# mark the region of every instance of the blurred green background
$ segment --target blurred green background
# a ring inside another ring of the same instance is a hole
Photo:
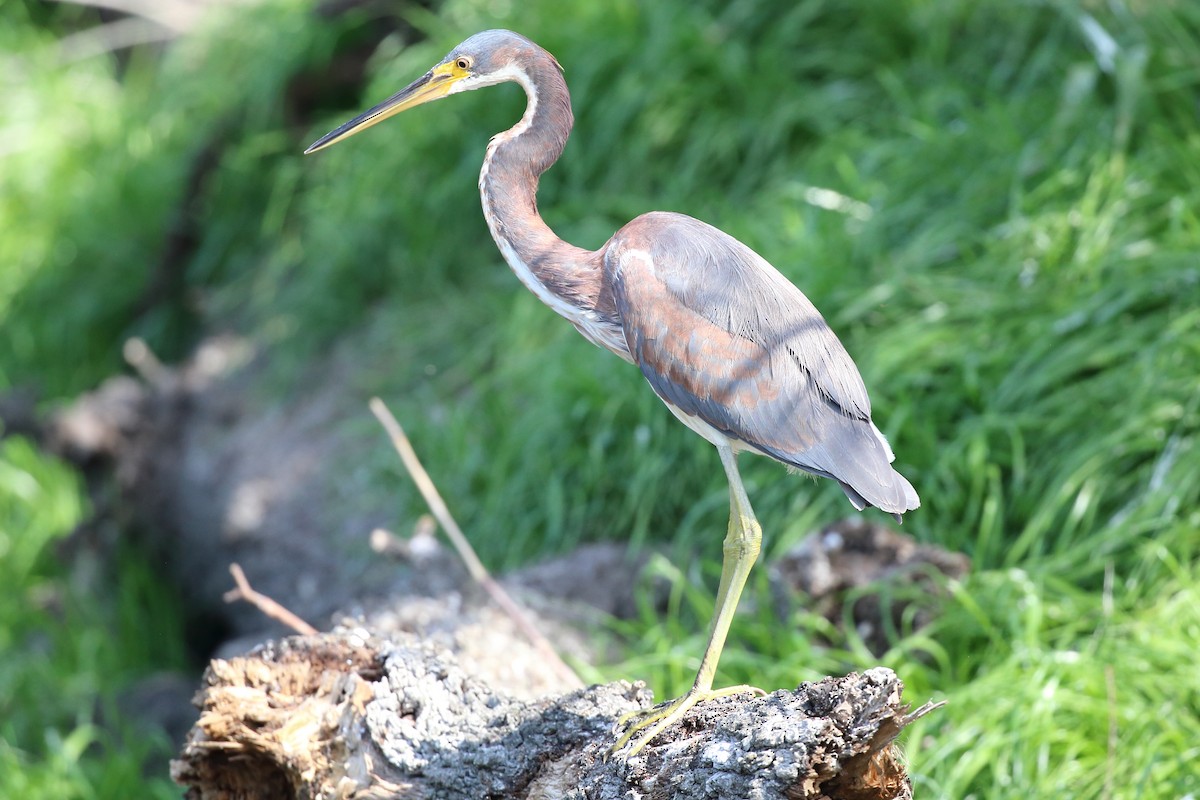
[[[160,2],[129,15],[60,2],[0,0],[0,390],[36,387],[48,409],[122,370],[121,343],[139,335],[166,361],[181,359],[206,331],[235,329],[272,351],[275,392],[301,392],[300,369],[348,335],[360,336],[363,358],[388,364],[362,388],[392,402],[489,565],[507,568],[589,539],[661,543],[671,555],[656,568],[673,582],[671,611],[613,625],[627,643],[625,662],[594,667],[589,678],[645,677],[661,697],[686,688],[702,647],[726,511],[725,481],[711,448],[671,419],[634,370],[589,345],[524,290],[501,263],[478,210],[476,179],[487,137],[513,124],[524,100],[513,86],[472,94],[406,115],[315,158],[298,155],[318,135],[413,79],[466,35],[492,26],[518,29],[558,55],[572,89],[578,129],[539,195],[545,217],[567,241],[595,248],[629,218],[654,207],[686,212],[722,227],[761,252],[813,298],[856,358],[902,469],[923,496],[903,531],[972,557],[974,574],[950,587],[940,618],[922,631],[896,630],[882,658],[802,609],[782,623],[764,601],[766,569],[756,571],[718,679],[774,687],[883,663],[902,676],[910,702],[947,698],[948,706],[914,725],[903,741],[920,798],[1178,798],[1200,794],[1200,380],[1200,3],[956,0],[510,2]],[[55,544],[89,514],[79,475],[13,435],[0,442],[0,770],[3,798],[179,796],[159,766],[170,743],[122,721],[113,698],[139,675],[187,665],[173,595],[134,547],[105,579],[85,580],[55,559]],[[766,563],[805,534],[850,512],[836,487],[789,476],[765,459],[745,460],[743,473],[766,534]],[[369,463],[394,474],[390,452]]]

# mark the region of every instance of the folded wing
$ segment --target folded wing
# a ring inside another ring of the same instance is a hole
[[[752,250],[716,228],[682,215],[657,212],[637,218],[612,237],[604,256],[629,351],[658,396],[684,413],[699,418],[726,436],[789,465],[838,481],[856,508],[872,505],[897,515],[920,505],[911,484],[890,466],[892,451],[871,420],[870,402],[857,368],[822,316],[804,294]]]

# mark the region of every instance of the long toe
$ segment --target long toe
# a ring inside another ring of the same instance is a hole
[[[742,693],[767,694],[761,689],[746,684],[714,690],[693,688],[675,700],[646,710],[632,712],[621,717],[616,726],[627,725],[625,731],[609,751],[610,755],[621,755],[625,758],[633,757],[664,730],[676,723],[696,704],[712,699]]]

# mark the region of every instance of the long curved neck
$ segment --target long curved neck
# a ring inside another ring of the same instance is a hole
[[[526,111],[516,126],[491,138],[480,175],[480,190],[484,214],[493,237],[514,272],[528,288],[555,311],[573,321],[578,314],[594,311],[601,288],[601,273],[598,254],[574,246],[560,239],[539,216],[536,199],[539,177],[560,157],[573,124],[568,88],[554,60],[546,53],[512,68],[512,79],[524,87],[528,100]]]

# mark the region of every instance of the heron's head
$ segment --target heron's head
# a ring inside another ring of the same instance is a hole
[[[525,73],[524,64],[538,53],[544,53],[536,44],[518,34],[505,30],[490,30],[473,35],[457,46],[424,75],[391,97],[320,138],[305,150],[306,154],[318,151],[405,110],[457,93],[509,81],[520,81]]]

